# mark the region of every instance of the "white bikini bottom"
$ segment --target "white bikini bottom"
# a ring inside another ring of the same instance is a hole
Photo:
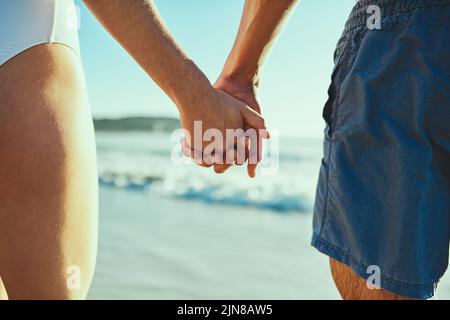
[[[63,44],[71,48],[79,55],[79,42],[78,37],[79,13],[77,8],[72,0],[0,0],[0,66],[15,56],[24,51],[39,44],[50,43],[58,43]]]

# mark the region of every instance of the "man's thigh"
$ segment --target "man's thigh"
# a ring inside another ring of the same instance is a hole
[[[431,298],[448,265],[450,230],[450,137],[448,129],[448,115],[450,111],[450,13],[450,4],[443,5],[442,1],[411,2],[411,6],[381,6],[385,22],[383,30],[370,30],[361,20],[361,14],[371,2],[364,0],[355,8],[336,51],[336,61],[329,92],[329,98],[324,110],[324,117],[327,123],[324,142],[324,152],[317,191],[313,228],[313,244],[318,250],[350,267],[359,277],[367,279],[373,266],[379,270],[382,288],[401,295],[419,299]],[[350,293],[356,291],[355,281],[346,281],[347,277],[336,271],[339,289],[351,287]],[[438,29],[434,23],[442,20]]]
[[[351,268],[330,257],[330,266],[333,279],[341,296],[345,300],[409,300],[409,298],[397,295],[383,289],[369,289],[365,280],[359,277],[353,272]]]

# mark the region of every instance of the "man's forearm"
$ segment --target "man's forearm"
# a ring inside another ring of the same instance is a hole
[[[184,53],[167,30],[159,17],[156,9],[151,0],[83,0],[98,19],[112,35],[129,53],[174,102],[180,108],[185,108],[191,105],[190,100],[203,95],[211,86],[206,77]]]
[[[289,15],[300,0],[246,0],[237,38],[223,70],[221,77],[235,81],[245,85],[257,86],[259,82],[259,78],[260,68],[264,62],[266,57]]]

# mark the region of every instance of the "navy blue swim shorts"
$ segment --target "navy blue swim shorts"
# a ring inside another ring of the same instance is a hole
[[[321,252],[351,267],[358,276],[368,280],[378,268],[381,288],[402,296],[414,298],[429,298],[433,296],[437,284],[447,268],[450,236],[450,0],[361,0],[353,9],[335,53],[335,67],[323,115],[326,122],[324,150],[315,203],[312,244]]]

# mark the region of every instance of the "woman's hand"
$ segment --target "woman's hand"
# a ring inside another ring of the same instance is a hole
[[[188,107],[180,108],[180,113],[181,125],[189,134],[182,144],[184,154],[194,159],[197,164],[208,167],[214,165],[215,171],[219,173],[223,172],[231,165],[235,163],[239,165],[243,164],[247,160],[254,163],[249,165],[255,166],[258,158],[259,140],[258,136],[260,132],[265,136],[266,129],[264,120],[254,109],[249,107],[247,104],[224,91],[215,89],[211,87],[211,91],[207,94],[194,98]],[[221,133],[222,143],[218,148],[212,149],[208,146],[213,142],[203,138],[208,135],[208,129],[215,129],[215,133]],[[249,144],[249,138],[242,134],[246,129],[254,129],[257,134]],[[227,129],[229,135],[232,133],[236,134],[236,138],[231,139],[227,139]],[[201,129],[194,126],[197,120],[201,125]],[[254,171],[249,171],[249,175],[254,177]],[[241,133],[238,133],[239,128]]]
[[[261,109],[256,97],[256,93],[257,87],[251,83],[242,83],[234,79],[221,76],[216,82],[214,86],[217,90],[221,90],[227,93],[246,104],[260,115],[261,115]],[[256,170],[257,164],[262,158],[262,139],[266,137],[267,138],[271,137],[267,131],[265,136],[258,136],[258,148],[256,149],[257,155],[257,162],[250,163],[248,165],[248,172],[249,176],[254,177],[256,174]],[[215,171],[222,173],[226,171],[230,166],[229,164],[218,164],[214,166]],[[249,128],[247,124],[244,124],[244,128],[247,129]]]

